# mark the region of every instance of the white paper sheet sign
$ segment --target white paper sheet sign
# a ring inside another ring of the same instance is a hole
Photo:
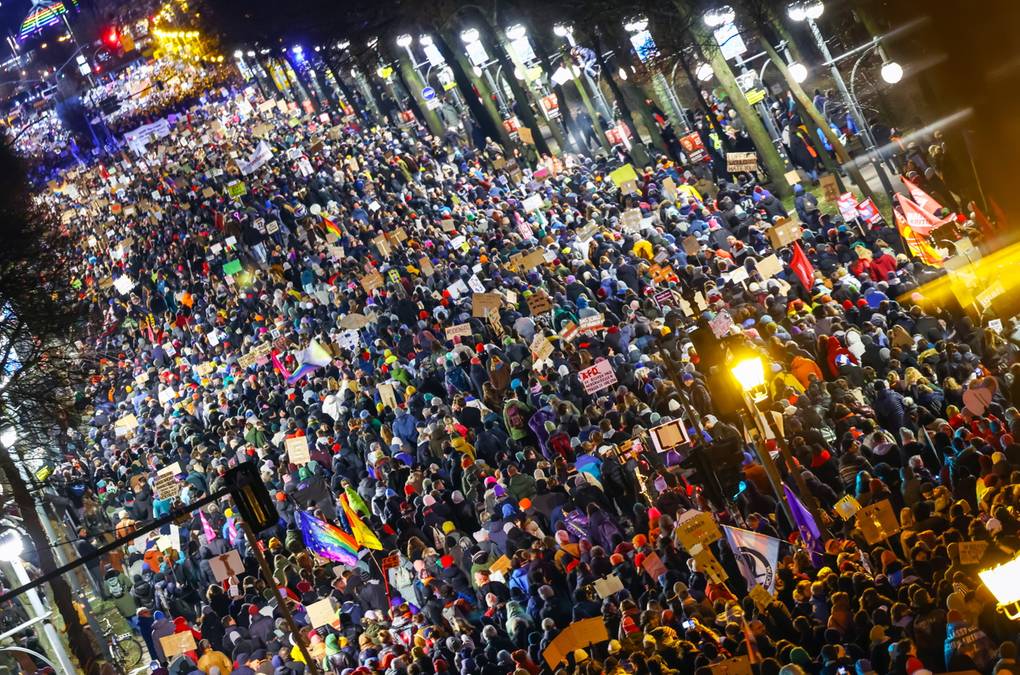
[[[210,567],[217,582],[219,582],[231,577],[235,577],[241,574],[245,571],[239,552],[235,549],[233,549],[222,555],[214,557],[209,560]]]
[[[588,394],[594,394],[613,385],[618,381],[614,371],[610,362],[604,359],[599,361],[594,365],[579,372],[578,375],[580,381]]]

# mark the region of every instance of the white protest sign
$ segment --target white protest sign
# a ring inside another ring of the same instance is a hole
[[[608,360],[603,359],[599,361],[594,365],[579,372],[578,377],[588,394],[594,394],[613,385],[618,381],[611,364]]]
[[[285,439],[285,448],[287,452],[290,463],[292,463],[300,466],[310,461],[309,451],[307,437],[303,436],[291,438]]]
[[[235,549],[232,549],[226,553],[209,559],[209,564],[217,583],[231,577],[235,577],[241,574],[245,571],[239,552]]]

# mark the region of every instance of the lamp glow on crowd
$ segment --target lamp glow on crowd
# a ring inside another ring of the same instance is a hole
[[[796,21],[815,20],[821,17],[824,11],[824,3],[820,0],[808,0],[794,3],[788,6],[787,12],[790,19]]]
[[[998,604],[997,608],[1011,620],[1020,620],[1020,555],[1012,560],[996,567],[979,572],[980,577],[987,588],[995,597]]]

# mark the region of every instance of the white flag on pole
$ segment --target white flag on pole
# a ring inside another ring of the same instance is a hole
[[[757,584],[762,586],[770,593],[774,592],[776,572],[778,560],[780,540],[766,535],[743,529],[727,526],[723,527],[728,542],[735,555],[741,571],[747,582],[749,589]]]

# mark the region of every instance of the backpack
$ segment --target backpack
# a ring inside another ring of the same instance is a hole
[[[526,428],[526,424],[522,407],[517,402],[511,404],[507,411],[507,419],[511,428],[514,429],[522,429]]]
[[[119,598],[124,595],[125,590],[120,578],[119,574],[112,570],[111,570],[104,579],[106,590],[110,597]]]

